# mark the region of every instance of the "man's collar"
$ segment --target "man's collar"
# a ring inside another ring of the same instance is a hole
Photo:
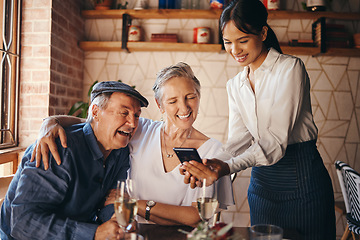
[[[85,139],[90,149],[91,153],[93,156],[93,160],[98,160],[103,158],[103,154],[100,149],[96,138],[90,123],[86,123],[83,128]]]

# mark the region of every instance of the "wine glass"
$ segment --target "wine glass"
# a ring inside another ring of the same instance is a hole
[[[201,195],[202,196],[197,199],[197,207],[200,217],[205,224],[205,230],[207,231],[209,228],[209,221],[214,215],[218,207],[217,193],[216,190],[216,184],[213,184],[207,187],[206,186],[206,179],[203,180],[203,185],[201,189]]]
[[[275,225],[267,224],[259,224],[255,225],[252,225],[249,230],[250,234],[250,239],[253,240],[269,239],[270,240],[282,240],[283,238],[283,229],[280,227]]]
[[[137,214],[138,209],[137,200],[135,192],[134,180],[130,179],[120,180],[117,183],[116,195],[114,205],[116,218],[119,225],[126,234],[128,232],[127,227],[134,221]]]

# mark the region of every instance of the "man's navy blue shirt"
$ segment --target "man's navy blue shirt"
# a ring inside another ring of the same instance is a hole
[[[12,239],[93,239],[99,223],[95,221],[97,213],[102,206],[109,190],[116,188],[116,180],[126,178],[129,165],[129,151],[128,147],[112,151],[105,162],[90,124],[86,123],[74,125],[66,129],[68,147],[63,149],[58,138],[56,141],[60,156],[62,160],[62,164],[58,166],[50,154],[50,168],[46,171],[42,168],[35,168],[35,162],[30,163],[33,145],[27,149],[17,172],[13,178],[1,209],[0,228],[0,236],[1,240]]]

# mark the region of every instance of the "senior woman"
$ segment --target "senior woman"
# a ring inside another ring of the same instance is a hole
[[[195,76],[190,66],[185,63],[180,63],[167,67],[159,71],[153,89],[158,107],[163,116],[164,121],[154,121],[140,117],[138,129],[129,143],[130,151],[130,164],[129,177],[135,179],[139,200],[138,221],[142,222],[144,218],[148,221],[164,225],[183,225],[196,226],[200,219],[196,207],[196,200],[201,194],[201,189],[191,189],[189,185],[183,183],[183,178],[179,172],[180,162],[173,150],[174,147],[189,147],[197,149],[201,158],[212,158],[221,147],[221,143],[215,139],[208,137],[192,126],[198,115],[200,100],[200,82]],[[38,159],[41,152],[47,152],[48,145],[52,153],[56,154],[56,146],[54,146],[54,137],[59,135],[62,142],[66,145],[62,127],[57,124],[68,125],[76,123],[82,120],[76,118],[63,116],[56,116],[43,123],[42,129],[42,135],[37,144]],[[229,176],[225,176],[217,181],[218,192],[217,197],[220,204],[220,208],[225,209],[230,205],[234,205],[231,183]],[[47,154],[43,155],[43,160],[47,160]]]

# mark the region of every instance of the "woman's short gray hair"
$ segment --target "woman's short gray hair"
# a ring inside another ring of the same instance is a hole
[[[161,102],[161,99],[163,94],[161,90],[162,90],[162,86],[169,80],[174,77],[181,77],[189,79],[191,79],[198,95],[200,98],[200,90],[201,86],[199,81],[195,76],[190,66],[184,62],[180,62],[176,64],[165,68],[164,68],[158,72],[157,77],[157,78],[153,87],[153,90],[155,94],[155,99]]]
[[[110,98],[112,93],[103,93],[99,95],[91,102],[91,103],[88,109],[88,113],[87,117],[86,122],[91,123],[93,121],[93,117],[92,110],[93,105],[97,105],[100,109],[105,109],[107,105],[108,101]]]

